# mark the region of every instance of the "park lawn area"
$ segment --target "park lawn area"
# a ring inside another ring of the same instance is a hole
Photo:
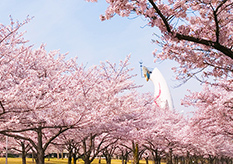
[[[54,158],[50,158],[49,162],[47,157],[46,159],[45,157],[45,164],[67,164],[68,160],[66,159],[60,159]],[[21,158],[8,158],[8,164],[22,164]],[[113,159],[111,163],[112,164],[122,164],[120,160]],[[27,164],[35,164],[35,162],[33,163],[31,158],[27,158]],[[5,158],[0,158],[0,164],[5,164]],[[84,164],[84,163],[80,158],[77,162],[77,164]],[[99,159],[95,159],[92,163],[93,164],[98,164]],[[101,161],[101,164],[106,164],[106,162],[103,158]],[[144,164],[146,163],[145,160],[142,160],[141,159],[140,164]],[[149,161],[149,164],[152,164],[152,161]],[[128,164],[131,164],[131,162],[128,162]]]
[[[45,164],[67,164],[67,161],[69,160],[65,159],[60,159],[54,158],[50,158],[50,161],[48,161],[47,157],[45,160]],[[22,159],[20,158],[8,158],[8,164],[22,164]],[[36,164],[35,160],[33,163],[31,158],[27,158],[27,160],[26,158],[27,164]],[[0,164],[5,164],[5,158],[0,158]]]
[[[50,161],[48,161],[47,157],[45,160],[45,164],[67,164],[67,161],[69,160],[65,159],[60,159],[54,158],[50,158]],[[22,164],[22,159],[20,158],[8,158],[8,164]],[[33,163],[31,158],[27,158],[27,160],[26,158],[27,164],[36,164],[35,160]],[[5,158],[0,158],[0,164],[5,164]]]
[[[65,159],[60,159],[54,158],[50,158],[50,161],[48,161],[47,157],[45,160],[45,164],[67,164],[67,161],[69,160]],[[8,164],[22,164],[22,159],[20,158],[8,158]],[[31,158],[27,158],[27,160],[26,158],[27,164],[36,164],[35,160],[33,163]],[[0,158],[0,164],[5,164],[5,158]]]

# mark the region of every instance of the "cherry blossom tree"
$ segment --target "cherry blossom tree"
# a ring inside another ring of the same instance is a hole
[[[6,136],[5,136],[1,134],[0,135],[0,156],[3,156],[3,152],[5,151],[6,145]]]
[[[229,137],[232,138],[232,127],[231,129],[232,121],[232,83],[228,81],[223,80],[216,87],[215,85],[211,87],[207,85],[205,85],[203,91],[199,92],[195,92],[185,98],[183,102],[186,105],[192,105],[196,107],[197,109],[192,119],[194,123],[203,128],[207,133],[215,135],[221,134]]]
[[[115,142],[116,143],[108,144],[108,146],[103,149],[101,153],[103,153],[101,154],[105,157],[106,163],[107,164],[111,164],[111,159],[112,161],[113,155],[114,155],[116,150],[119,143],[118,141],[120,140],[116,139]]]
[[[91,109],[91,113],[87,116],[90,117],[92,121],[86,125],[78,128],[74,133],[73,138],[68,138],[80,145],[78,155],[83,158],[84,162],[88,164],[93,161],[95,157],[97,157],[99,153],[107,148],[111,145],[115,143],[118,139],[125,135],[125,132],[130,131],[139,125],[134,124],[141,122],[141,113],[145,111],[144,107],[153,102],[153,95],[148,98],[141,96],[133,90],[133,92],[128,92],[136,87],[134,83],[128,80],[133,77],[127,73],[129,72],[128,65],[128,59],[127,59],[121,63],[118,69],[115,64],[108,63],[106,64],[102,63],[100,67],[96,67],[87,73],[89,78],[87,83],[82,87],[85,87],[82,92],[83,96],[83,102],[89,102],[87,103],[79,104],[79,108],[85,108]],[[128,91],[125,93],[123,92]]]
[[[125,161],[126,159],[127,161],[127,155],[131,152],[132,159],[134,164],[138,164],[140,159],[142,159],[142,156],[145,151],[145,149],[142,145],[142,139],[144,135],[147,135],[147,131],[150,126],[147,121],[154,118],[150,117],[157,111],[153,110],[158,107],[154,104],[154,98],[151,94],[147,93],[148,94],[143,94],[138,97],[134,96],[136,101],[135,103],[137,108],[133,109],[133,114],[127,116],[131,116],[130,117],[124,126],[125,126],[124,130],[127,133],[121,134],[121,138],[122,144],[120,145],[126,148],[124,149],[120,148],[123,157],[126,157]],[[123,159],[122,163],[124,160],[124,158]]]
[[[115,64],[108,63],[106,66],[103,62],[100,66],[96,66],[85,72],[83,67],[77,66],[76,61],[65,61],[63,55],[55,56],[59,53],[55,51],[48,53],[46,52],[43,46],[36,50],[27,49],[25,56],[21,62],[25,62],[29,68],[25,74],[25,76],[16,87],[13,88],[3,96],[4,102],[4,108],[11,109],[26,110],[15,115],[6,114],[5,117],[15,121],[7,122],[8,126],[1,129],[0,133],[23,140],[29,141],[36,151],[36,159],[38,164],[44,163],[44,159],[45,151],[51,142],[55,139],[62,133],[72,128],[77,128],[79,133],[83,135],[87,134],[84,138],[80,139],[81,143],[91,142],[98,137],[103,136],[98,147],[105,141],[109,134],[105,131],[111,131],[115,128],[110,126],[114,119],[119,120],[118,116],[125,112],[123,111],[131,105],[133,109],[136,106],[131,101],[135,97],[119,96],[126,90],[134,89],[137,86],[129,79],[134,76],[128,74],[128,58],[120,63],[120,67],[118,69]],[[90,153],[85,159],[85,163],[89,161]],[[96,149],[91,146],[89,152]],[[98,149],[93,157],[102,149]],[[84,153],[87,150],[83,149]]]
[[[70,153],[69,158],[73,152],[74,155],[74,149],[78,150],[76,151],[77,155],[82,158],[85,163],[90,163],[101,153],[108,155],[110,147],[116,144],[119,139],[125,138],[125,139],[129,137],[130,141],[133,140],[129,136],[137,136],[134,130],[135,127],[140,128],[139,124],[143,124],[141,114],[147,110],[143,109],[148,105],[153,102],[153,96],[144,95],[142,96],[135,92],[128,92],[124,94],[122,91],[127,90],[131,88],[135,88],[134,83],[127,81],[128,78],[124,78],[117,82],[119,77],[120,79],[119,73],[126,74],[122,77],[128,76],[127,73],[129,71],[127,67],[126,60],[123,65],[123,69],[121,67],[113,72],[107,76],[108,82],[103,86],[101,81],[99,84],[99,79],[103,80],[106,77],[102,77],[102,76],[112,71],[111,70],[116,67],[109,63],[109,67],[101,65],[101,69],[95,66],[94,72],[92,77],[92,73],[88,71],[88,75],[90,75],[89,82],[93,84],[88,86],[90,87],[84,89],[89,92],[83,92],[85,98],[87,103],[83,104],[79,104],[81,108],[87,108],[92,109],[88,116],[93,121],[81,127],[67,131],[57,138],[59,143],[65,142]],[[93,75],[101,75],[102,78],[98,78]],[[107,99],[103,99],[103,96],[111,97]],[[96,78],[93,82],[91,78]],[[132,87],[124,88],[128,85]],[[130,142],[130,149],[132,145],[132,142]],[[99,98],[98,94],[103,95]],[[95,112],[100,109],[102,111]],[[110,162],[110,158],[108,158],[108,162]],[[125,141],[124,139],[118,142]],[[111,82],[111,79],[115,80]],[[126,83],[123,86],[122,83]],[[131,130],[130,135],[128,135]],[[112,78],[111,76],[116,77]],[[103,75],[103,71],[105,72]],[[98,85],[102,85],[98,87]]]
[[[198,163],[197,160],[203,161],[208,159],[209,163],[215,163],[213,162],[219,163],[230,158],[231,160],[232,156],[232,153],[230,153],[232,148],[231,138],[225,135],[219,134],[211,134],[211,132],[208,132],[197,124],[198,125],[193,124],[191,128],[193,133],[191,142],[190,143],[196,147],[196,151],[190,151],[189,156],[196,163]]]
[[[208,84],[212,83],[212,86],[206,86],[202,92],[193,94],[186,98],[186,103],[194,105],[198,109],[193,119],[196,125],[202,130],[213,137],[221,136],[224,138],[232,138],[231,120],[232,98],[232,73],[233,57],[232,44],[233,40],[232,35],[232,18],[233,0],[221,0],[193,1],[181,0],[175,1],[171,0],[167,1],[149,0],[105,0],[108,4],[105,14],[100,16],[100,20],[105,20],[110,19],[117,14],[123,17],[127,17],[133,14],[145,17],[149,26],[158,28],[161,33],[157,34],[158,39],[153,41],[162,47],[162,51],[153,51],[156,58],[161,60],[170,59],[179,63],[179,67],[172,69],[178,74],[176,78],[184,82],[194,77],[200,81]],[[183,142],[185,144],[193,138],[193,134],[189,132],[189,136],[185,137],[177,143]],[[193,142],[194,144],[188,148],[195,154],[198,150],[196,146],[197,143]],[[173,141],[174,135],[171,135],[170,141]],[[88,0],[86,1],[97,2],[97,0]],[[216,149],[212,152],[216,153]],[[213,138],[208,139],[212,141]],[[202,153],[205,151],[198,151]]]
[[[55,60],[55,55],[59,54],[55,51],[47,53],[42,45],[38,50],[33,50],[29,49],[24,52],[24,56],[20,61],[23,66],[28,68],[25,73],[23,78],[18,85],[12,88],[3,97],[4,103],[2,103],[5,109],[15,109],[20,111],[12,116],[12,112],[4,115],[4,117],[15,121],[6,122],[8,126],[0,130],[2,134],[21,139],[29,141],[31,145],[35,148],[37,155],[37,163],[43,163],[44,159],[44,153],[48,146],[58,135],[67,130],[72,126],[76,125],[80,120],[82,112],[74,111],[77,108],[72,108],[72,102],[69,98],[71,94],[67,95],[68,90],[76,84],[71,84],[71,76],[68,76],[67,73],[73,64],[64,61],[64,56],[60,55]]]
[[[20,27],[21,27],[27,23],[31,19],[26,19],[23,23],[15,22],[11,18],[11,24],[7,26],[0,24],[0,49],[1,53],[0,60],[1,67],[0,72],[1,77],[0,92],[0,129],[5,127],[7,126],[6,121],[6,119],[8,123],[13,122],[14,122],[14,119],[10,120],[8,119],[10,118],[5,118],[4,115],[11,112],[13,113],[15,112],[19,112],[15,109],[9,109],[5,107],[6,102],[5,101],[3,97],[14,87],[24,78],[24,73],[26,72],[27,66],[23,67],[21,62],[24,54],[28,49],[30,47],[25,47],[24,45],[27,41],[22,37],[23,35],[24,34],[19,32]]]
[[[76,145],[78,145],[79,149],[77,153],[82,158],[85,163],[89,163],[93,161],[100,153],[104,154],[108,157],[106,159],[109,164],[111,162],[110,153],[110,149],[113,151],[116,147],[114,146],[118,140],[127,135],[125,134],[132,129],[132,121],[140,121],[139,113],[135,113],[137,108],[141,114],[140,107],[146,104],[138,105],[137,99],[135,99],[135,92],[134,94],[118,95],[115,98],[111,99],[111,101],[114,99],[114,104],[111,104],[111,106],[107,106],[108,115],[112,114],[109,112],[114,112],[112,116],[107,118],[104,117],[105,113],[102,110],[101,116],[92,121],[94,122],[78,129],[73,134],[72,138],[68,137],[72,135],[66,136],[67,138],[73,142],[75,141]],[[105,105],[107,105],[107,101],[105,101]],[[96,112],[95,115],[99,115]]]
[[[107,66],[104,62],[99,66],[95,66],[85,71],[83,66],[78,66],[75,60],[66,61],[65,56],[56,51],[46,52],[44,44],[34,51],[30,46],[24,46],[25,41],[23,40],[22,35],[17,33],[20,23],[15,26],[13,21],[11,26],[1,26],[2,37],[1,42],[1,49],[2,53],[1,64],[1,91],[0,95],[1,117],[0,133],[12,137],[26,141],[30,143],[36,153],[36,160],[38,164],[43,164],[45,152],[51,142],[64,132],[72,128],[85,129],[84,127],[89,127],[97,123],[103,122],[98,129],[104,126],[104,123],[109,122],[116,116],[117,112],[122,113],[123,109],[128,108],[126,101],[116,96],[121,94],[126,90],[134,89],[137,86],[130,80],[133,76],[129,74],[128,63],[129,58],[121,62],[119,68],[114,64],[107,62]],[[103,135],[99,132],[94,135]]]
[[[81,127],[81,121],[86,122],[89,118],[84,118],[85,112],[77,107],[78,99],[78,94],[80,91],[80,86],[85,80],[83,74],[84,67],[78,66],[74,60],[65,61],[65,56],[56,51],[46,52],[44,45],[34,51],[30,46],[26,46],[22,34],[18,33],[18,29],[23,25],[18,23],[15,26],[13,20],[10,26],[1,25],[1,43],[0,47],[1,53],[1,83],[0,96],[1,116],[0,133],[12,137],[30,142],[35,152],[36,150],[36,159],[39,164],[44,163],[44,153],[50,143],[58,136],[62,133],[78,123]]]
[[[22,156],[22,164],[26,164],[26,157],[29,152],[30,152],[31,148],[31,146],[29,142],[27,141],[21,140],[17,140],[13,138],[10,137],[10,141],[8,137],[8,139],[9,149],[15,151],[13,152],[20,153]]]
[[[139,133],[140,137],[138,139],[143,146],[144,147],[149,151],[155,163],[160,163],[162,158],[166,158],[167,163],[172,163],[172,161],[176,158],[174,157],[182,156],[184,155],[182,151],[181,150],[187,145],[184,145],[184,141],[187,136],[187,128],[186,126],[188,122],[187,122],[183,116],[172,111],[165,109],[161,109],[157,108],[155,105],[150,107],[153,109],[149,112],[147,112],[143,118],[143,123],[142,128],[139,129]]]
[[[161,34],[157,34],[159,39],[153,41],[162,46],[162,51],[160,52],[156,50],[153,53],[157,58],[162,60],[169,59],[174,60],[181,65],[177,68],[173,68],[178,74],[177,78],[184,82],[193,77],[195,77],[199,80],[204,81],[209,80],[209,76],[215,78],[221,76],[232,76],[233,53],[232,48],[233,39],[232,36],[232,16],[233,4],[232,0],[212,0],[202,1],[180,0],[176,1],[172,0],[167,1],[151,0],[106,0],[108,7],[105,12],[105,14],[100,16],[100,20],[105,20],[110,19],[117,14],[123,17],[127,17],[133,14],[145,17],[148,22],[148,25],[152,27],[156,27],[160,30]],[[86,1],[97,2],[97,0],[88,0]],[[201,72],[203,73],[199,76],[197,75]]]
[[[165,2],[153,0],[105,0],[109,5],[104,16],[100,16],[102,20],[109,19],[115,15],[126,16],[133,13],[145,17],[151,27],[157,27],[162,32],[156,42],[162,46],[162,52],[154,52],[155,57],[162,60],[169,59],[175,60],[180,64],[180,68],[173,68],[178,74],[177,78],[185,81],[193,77],[203,82],[211,78],[217,79],[212,87],[206,86],[202,92],[192,94],[185,99],[186,105],[193,105],[198,109],[189,125],[183,117],[174,112],[152,106],[153,96],[148,94],[140,95],[134,89],[138,87],[131,79],[134,75],[130,75],[129,62],[129,56],[118,65],[108,62],[86,69],[82,65],[78,65],[75,59],[66,60],[64,55],[56,51],[47,52],[44,45],[36,49],[25,45],[26,42],[18,30],[27,20],[22,24],[11,22],[10,26],[0,25],[0,73],[1,77],[0,90],[0,134],[8,136],[31,145],[32,151],[36,152],[36,164],[43,164],[45,153],[51,143],[58,144],[65,144],[70,152],[69,160],[71,164],[71,156],[73,152],[75,162],[77,153],[82,158],[86,164],[90,164],[101,152],[109,155],[110,146],[115,149],[118,140],[123,141],[116,150],[120,150],[126,161],[130,151],[133,155],[135,164],[139,163],[140,156],[147,149],[153,156],[156,163],[160,163],[161,156],[166,157],[169,164],[181,156],[207,156],[212,163],[214,158],[232,158],[232,112],[232,67],[233,61],[232,42],[232,12],[233,4],[232,0],[216,1],[186,1],[182,0],[176,1],[170,0]],[[192,131],[188,130],[192,126]]]
[[[116,155],[117,155],[121,158],[122,162],[122,164],[127,164],[127,163],[129,159],[129,154],[131,153],[131,149],[130,151],[127,147],[121,145],[120,143],[117,147],[116,152],[115,151]]]
[[[193,132],[193,140],[195,145],[198,144],[204,155],[208,155],[210,160],[216,157],[232,156],[230,155],[225,155],[221,150],[227,150],[232,147],[231,141],[230,143],[228,142],[232,140],[232,127],[231,129],[232,121],[232,83],[228,80],[221,80],[218,85],[208,86],[210,85],[205,85],[203,91],[199,92],[194,92],[190,95],[185,98],[183,102],[186,105],[193,105],[198,110],[194,114],[190,121]],[[194,137],[198,135],[200,137]]]

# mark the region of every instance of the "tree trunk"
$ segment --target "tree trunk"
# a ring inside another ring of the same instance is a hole
[[[128,158],[125,158],[124,163],[125,164],[127,164],[128,160]]]
[[[71,146],[68,151],[68,164],[71,164],[72,158],[72,151]]]
[[[98,163],[101,164],[101,157],[99,157],[99,159]]]
[[[124,155],[124,151],[121,152],[122,162],[122,164],[127,164],[128,160],[129,151],[128,153],[127,149]]]
[[[89,158],[85,158],[84,163],[87,164],[91,164],[91,162]]]
[[[133,164],[139,164],[139,152],[138,143],[134,144],[136,143],[132,142],[133,150]]]
[[[210,155],[209,158],[209,164],[213,164],[214,162],[214,157],[213,159]]]
[[[205,160],[202,156],[200,159],[201,164],[205,164]]]
[[[191,164],[192,162],[190,158],[189,152],[187,152],[185,163],[187,164]]]
[[[26,164],[26,151],[24,142],[21,142],[22,150],[22,164]]]
[[[111,156],[110,158],[106,159],[106,164],[111,164]]]
[[[112,151],[108,151],[107,149],[103,151],[103,156],[105,157],[106,163],[107,164],[111,164],[111,160],[112,156],[111,153],[108,153]],[[123,152],[122,155],[123,157]],[[100,158],[101,160],[101,157]]]
[[[155,164],[160,164],[161,162],[161,158],[159,154],[158,153],[158,149],[156,149],[156,150],[151,152],[153,157],[154,163]]]
[[[149,160],[147,156],[146,158],[145,156],[146,164],[149,164]]]
[[[50,154],[48,154],[48,161],[50,161]]]
[[[42,141],[42,129],[39,128],[37,132],[38,138],[37,150],[36,163],[39,164],[44,164],[44,151]]]
[[[174,164],[178,164],[179,160],[180,159],[176,156],[174,156]]]
[[[126,149],[125,158],[125,164],[127,164],[127,163],[129,159],[129,153]]]
[[[185,157],[181,157],[181,164],[185,164]]]
[[[106,164],[111,164],[111,156],[112,155],[109,154],[105,155]]]
[[[122,163],[123,164],[124,164],[124,160],[125,160],[123,151],[121,151]]]
[[[35,153],[36,152],[32,151],[32,160],[33,164],[35,160]]]
[[[57,159],[60,159],[60,154],[61,153],[57,152]]]
[[[37,154],[36,164],[44,164],[44,153],[43,149],[38,149]]]
[[[194,157],[194,164],[198,164],[198,158],[195,154]]]
[[[122,164],[124,164],[124,156],[122,156]]]
[[[76,164],[77,158],[76,159],[76,155],[77,154],[73,153],[73,164]]]
[[[169,153],[167,157],[167,164],[172,164],[172,148],[169,148]]]

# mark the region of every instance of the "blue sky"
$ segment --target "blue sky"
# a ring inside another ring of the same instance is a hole
[[[135,15],[130,16],[130,18],[124,18],[117,16],[110,20],[101,22],[98,15],[104,14],[107,5],[103,0],[97,3],[89,3],[83,0],[0,0],[0,7],[1,23],[8,25],[10,22],[9,14],[15,20],[23,21],[27,16],[34,17],[31,21],[20,30],[27,31],[24,38],[30,40],[30,44],[33,44],[35,49],[43,43],[47,44],[46,49],[47,51],[60,49],[61,53],[69,52],[68,59],[77,56],[79,63],[87,64],[87,66],[97,65],[102,61],[108,60],[117,63],[125,58],[129,54],[131,54],[131,67],[135,68],[133,73],[139,75],[133,80],[140,85],[145,85],[138,91],[143,92],[153,92],[153,86],[152,82],[146,82],[144,78],[141,78],[139,63],[142,59],[144,65],[152,68],[157,67],[162,73],[168,84],[173,98],[175,109],[180,112],[182,111],[189,112],[192,108],[185,108],[180,105],[180,100],[188,93],[186,89],[200,90],[199,82],[192,80],[178,88],[173,88],[178,82],[174,80],[176,75],[170,70],[176,63],[172,61],[166,61],[158,63],[154,63],[154,58],[152,52],[155,48],[159,49],[158,45],[152,44],[151,39],[155,38],[152,33],[159,33],[158,29],[146,26],[147,22],[143,17],[139,17],[135,18]]]

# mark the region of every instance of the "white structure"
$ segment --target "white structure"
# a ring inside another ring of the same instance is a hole
[[[173,110],[173,104],[170,92],[168,87],[166,81],[160,71],[156,68],[151,72],[145,67],[143,66],[142,68],[144,76],[148,82],[149,79],[153,82],[154,86],[154,95],[155,99],[154,101],[158,107],[162,108],[166,108],[170,110]]]

